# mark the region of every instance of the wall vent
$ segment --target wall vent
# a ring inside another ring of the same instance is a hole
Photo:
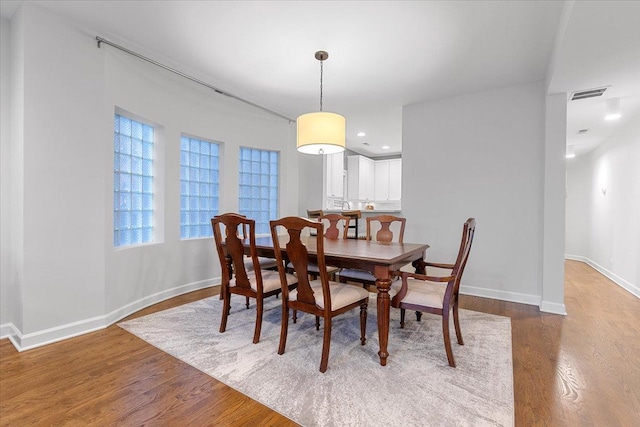
[[[572,93],[570,100],[577,100],[589,98],[602,96],[607,89],[608,85],[607,87],[597,88],[585,90],[577,91]]]

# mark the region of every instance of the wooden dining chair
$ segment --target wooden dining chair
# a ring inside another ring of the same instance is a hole
[[[220,333],[225,332],[231,305],[231,294],[243,295],[247,302],[247,310],[249,306],[248,302],[250,298],[256,299],[256,320],[253,340],[254,344],[259,342],[261,330],[263,310],[263,299],[270,296],[279,294],[282,288],[281,281],[286,282],[286,287],[292,290],[296,286],[297,278],[289,274],[281,277],[277,271],[261,269],[257,254],[255,243],[255,221],[233,212],[213,217],[211,221],[215,243],[221,266],[222,277],[221,282],[221,293],[223,301],[222,317],[220,327]],[[250,271],[245,266],[245,260],[242,227],[247,227],[251,259],[253,267]]]
[[[339,214],[324,214],[317,217],[318,222],[324,223],[324,238],[333,240],[340,239],[346,239],[349,228],[350,217]],[[308,273],[314,281],[319,275],[319,267],[315,264],[309,264],[308,269]],[[333,266],[327,266],[326,270],[329,275],[331,280],[335,280],[335,275],[340,269]],[[294,272],[293,265],[290,262],[286,265],[290,273]]]
[[[404,230],[405,230],[406,218],[389,215],[379,215],[377,216],[366,217],[366,240],[386,243],[395,241],[401,243],[403,242]],[[376,279],[371,272],[357,269],[343,269],[339,274],[339,281],[343,283],[352,282],[361,283],[365,288],[370,285],[375,285]],[[396,230],[394,240],[394,231],[392,228]]]
[[[287,274],[282,263],[283,257],[283,251],[279,250],[275,251],[282,287],[282,317],[280,341],[278,351],[281,356],[285,351],[288,328],[289,310],[305,312],[316,316],[316,329],[319,329],[319,317],[323,318],[324,328],[322,353],[320,367],[320,372],[324,373],[327,369],[330,346],[332,323],[334,317],[355,308],[360,307],[361,346],[365,344],[367,307],[370,293],[360,287],[351,285],[345,285],[330,281],[326,268],[324,249],[324,239],[310,239],[309,242],[315,243],[317,264],[319,268],[319,279],[309,281],[309,252],[300,236],[304,230],[314,228],[319,236],[323,235],[323,224],[298,217],[287,217],[270,222],[273,243],[275,248],[280,248],[280,240],[279,231],[284,229],[288,237],[285,249],[286,255],[292,264],[298,278],[298,284],[297,289],[290,291],[287,285]]]
[[[322,222],[324,227],[324,238],[335,240],[338,239],[347,239],[351,217],[335,213],[331,214],[322,214],[317,218],[318,222]]]
[[[262,270],[272,270],[276,271],[277,269],[276,260],[272,258],[264,257],[258,257],[259,265]],[[248,271],[253,270],[253,261],[250,255],[245,255],[245,267]],[[247,240],[248,236],[247,224],[242,224],[242,238]],[[248,299],[247,302],[248,305]]]
[[[401,271],[396,273],[401,277],[401,281],[393,283],[389,292],[391,299],[391,306],[401,310],[401,328],[404,328],[405,314],[406,309],[441,315],[445,349],[450,367],[456,366],[452,351],[449,333],[449,324],[450,312],[452,311],[457,340],[458,344],[463,345],[458,313],[458,298],[460,283],[469,255],[475,232],[476,222],[474,218],[469,218],[464,224],[461,242],[455,263],[449,264],[420,261],[421,267],[426,269],[425,275]]]

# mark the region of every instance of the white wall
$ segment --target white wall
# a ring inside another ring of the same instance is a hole
[[[640,298],[640,116],[627,126],[586,156],[577,157],[568,163],[567,172],[566,252],[568,257],[585,261]]]
[[[11,235],[10,216],[11,148],[10,144],[11,138],[11,117],[10,113],[11,97],[11,45],[10,22],[3,18],[0,22],[0,184],[1,188],[0,193],[0,241],[0,282],[10,284],[11,266],[10,260],[11,254],[10,239]],[[0,325],[8,325],[12,308],[9,303],[11,299],[12,291],[9,286],[1,286],[0,291]],[[0,336],[5,336],[11,332],[8,330],[0,330]]]
[[[323,191],[324,169],[323,156],[304,154],[299,154],[299,161],[300,169],[299,180],[300,192],[298,202],[298,215],[303,216],[307,216],[307,209],[324,209],[323,203]]]
[[[545,91],[542,82],[466,95],[408,106],[403,109],[403,215],[408,218],[405,240],[428,242],[431,246],[426,256],[433,261],[453,262],[457,252],[464,221],[469,217],[477,218],[476,236],[461,288],[464,293],[537,305],[541,303],[545,125]]]
[[[237,210],[237,152],[241,145],[281,151],[281,215],[298,214],[298,159],[293,140],[294,126],[281,119],[217,94],[105,45],[98,50],[93,31],[78,27],[37,6],[25,3],[17,14],[20,25],[12,26],[12,39],[25,39],[19,53],[24,56],[24,72],[18,74],[24,81],[24,124],[12,131],[12,141],[25,151],[19,166],[24,170],[23,189],[18,185],[17,201],[23,196],[24,201],[11,217],[12,225],[24,223],[23,234],[8,243],[17,258],[24,258],[23,267],[16,263],[23,276],[0,285],[4,296],[16,281],[20,292],[14,292],[7,304],[19,307],[23,314],[5,319],[4,308],[2,322],[10,322],[17,331],[12,338],[18,347],[23,349],[102,327],[135,310],[168,297],[219,282],[219,267],[211,239],[180,241],[179,235],[179,140],[181,132],[223,142],[220,211]],[[116,108],[121,108],[158,125],[157,172],[158,176],[156,206],[159,216],[159,240],[153,244],[138,247],[114,249],[112,226],[113,117]],[[12,101],[12,114],[20,106]]]

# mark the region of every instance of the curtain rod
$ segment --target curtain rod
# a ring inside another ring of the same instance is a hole
[[[262,106],[232,94],[224,91],[209,84],[186,74],[135,52],[107,40],[96,35],[97,47],[100,48],[102,43],[109,45],[145,61],[169,71],[208,88],[218,93],[232,98],[279,117],[286,120],[290,123],[295,122],[295,120]]]

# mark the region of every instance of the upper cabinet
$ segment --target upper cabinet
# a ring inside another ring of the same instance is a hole
[[[357,155],[347,157],[348,165],[347,164],[348,178],[348,191],[347,195],[348,199],[353,200],[372,201],[375,197],[375,192],[374,188],[375,180],[375,161],[366,157]]]
[[[402,166],[402,159],[391,159],[389,160],[381,160],[375,161],[375,201],[401,200],[401,188]]]
[[[344,169],[344,152],[339,153],[331,154],[324,156],[326,161],[325,170],[326,196],[329,197],[344,198],[344,183],[343,179]]]

